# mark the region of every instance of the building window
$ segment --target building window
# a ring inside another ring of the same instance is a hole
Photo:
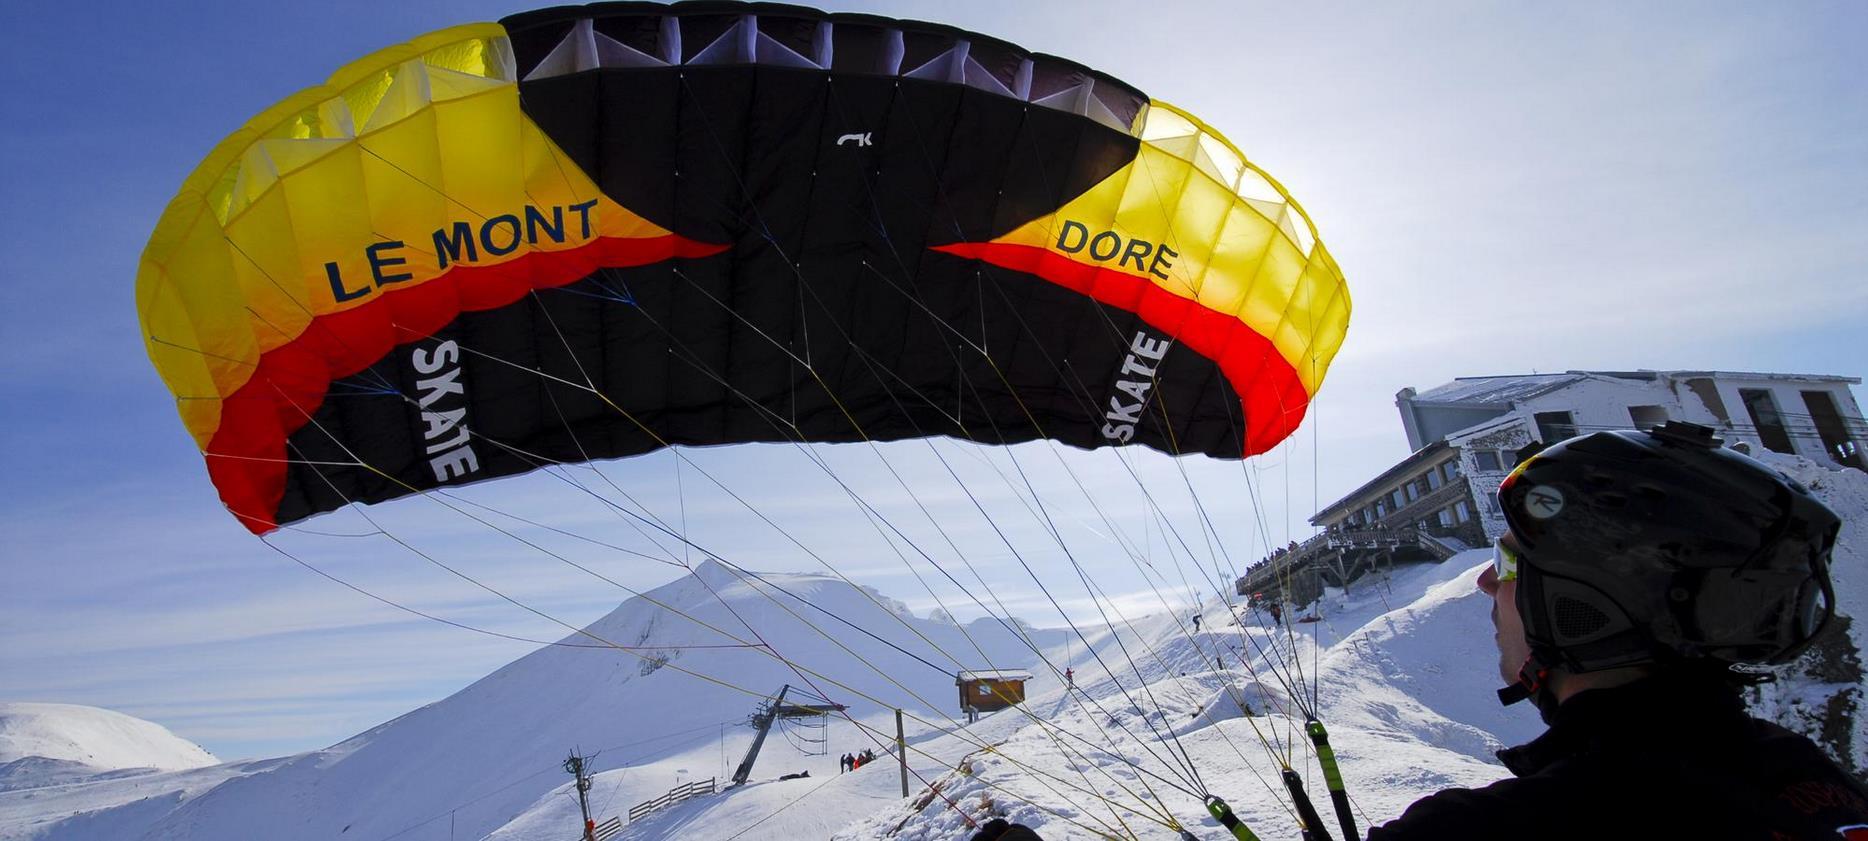
[[[1446,480],[1453,481],[1459,478],[1460,474],[1460,462],[1456,459],[1443,464],[1443,468]]]
[[[1378,501],[1375,506],[1375,510],[1376,518],[1379,519],[1386,515],[1386,502],[1385,501]]]
[[[1391,499],[1394,510],[1398,510],[1404,506],[1406,501],[1404,497],[1404,491],[1398,488],[1392,492]]]
[[[1793,453],[1794,449],[1771,393],[1764,389],[1740,389],[1740,397],[1748,412],[1761,442],[1769,449],[1781,453]]]
[[[1408,502],[1412,502],[1418,498],[1418,486],[1417,482],[1411,480],[1405,484],[1403,488]]]
[[[1576,429],[1572,414],[1568,412],[1540,412],[1533,415],[1541,440],[1547,444],[1552,444],[1576,435]]]
[[[1450,527],[1454,525],[1455,519],[1453,511],[1449,508],[1441,509],[1436,513],[1440,527]]]
[[[1628,410],[1632,424],[1637,430],[1646,430],[1666,424],[1669,419],[1666,407],[1658,405],[1643,405],[1639,406],[1630,406]]]
[[[1426,474],[1426,480],[1429,491],[1438,489],[1443,483],[1443,478],[1440,470],[1437,466]]]
[[[1456,518],[1459,523],[1465,523],[1471,520],[1472,513],[1471,509],[1467,501],[1461,500],[1454,507]]]
[[[1858,444],[1852,439],[1848,423],[1839,411],[1836,401],[1830,393],[1822,391],[1805,391],[1801,394],[1825,450],[1831,458],[1840,463],[1866,470]]]
[[[1501,470],[1500,461],[1495,451],[1491,450],[1476,450],[1474,454],[1477,468],[1482,471],[1495,472]]]

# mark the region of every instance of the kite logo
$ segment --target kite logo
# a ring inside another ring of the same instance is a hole
[[[1557,515],[1562,511],[1565,501],[1562,492],[1553,486],[1534,486],[1527,491],[1524,504],[1527,512],[1531,517],[1541,520],[1547,520]]]
[[[1059,253],[1078,254],[1086,251],[1091,259],[1100,263],[1115,259],[1117,268],[1122,270],[1132,261],[1135,274],[1148,274],[1164,280],[1170,279],[1169,271],[1173,268],[1172,259],[1181,254],[1164,244],[1159,245],[1137,238],[1126,239],[1114,230],[1102,230],[1092,234],[1091,229],[1083,223],[1075,220],[1065,220],[1060,228],[1055,247]]]
[[[1112,394],[1109,399],[1109,410],[1105,415],[1106,422],[1100,431],[1106,439],[1125,444],[1132,440],[1142,412],[1146,405],[1157,375],[1157,366],[1171,345],[1170,339],[1151,339],[1147,331],[1138,331],[1129,347],[1131,352],[1125,356],[1114,387],[1119,394]]]
[[[847,142],[853,142],[860,147],[869,147],[873,145],[871,137],[872,132],[863,132],[861,133],[852,133],[843,135],[838,138],[835,145],[841,147]]]
[[[566,209],[577,216],[579,238],[587,240],[593,236],[592,211],[600,200],[592,199],[576,204],[541,207],[525,205],[522,212],[515,211],[484,218],[477,227],[466,221],[455,221],[432,231],[434,271],[446,270],[451,263],[468,264],[481,262],[483,253],[489,258],[502,257],[519,249],[522,245],[537,246],[543,239],[555,243],[566,243]],[[326,262],[324,268],[334,303],[343,303],[364,297],[387,286],[416,279],[402,240],[383,240],[364,247],[364,261],[369,267],[370,280],[353,286],[344,277],[338,261]]]
[[[418,373],[430,376],[417,380],[416,389],[427,455],[437,482],[445,482],[479,471],[480,462],[470,443],[471,434],[465,422],[467,407],[464,384],[460,382],[459,348],[455,341],[448,340],[429,350],[417,346],[412,353],[411,364]]]

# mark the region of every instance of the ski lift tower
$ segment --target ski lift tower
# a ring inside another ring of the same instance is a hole
[[[755,737],[745,757],[735,771],[730,786],[743,785],[748,781],[755,761],[772,726],[781,719],[799,719],[845,711],[848,706],[827,701],[807,704],[786,704],[785,698],[792,688],[786,683],[772,700],[762,704],[752,717],[751,723],[756,730]]]

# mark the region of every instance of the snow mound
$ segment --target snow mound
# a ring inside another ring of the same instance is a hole
[[[7,776],[16,779],[23,770],[57,768],[68,774],[77,765],[97,773],[127,769],[181,770],[219,764],[214,756],[197,745],[180,738],[159,724],[102,708],[77,705],[41,703],[0,703],[0,767],[11,769]]]

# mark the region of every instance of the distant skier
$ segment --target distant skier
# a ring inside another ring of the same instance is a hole
[[[1067,689],[1074,689],[1074,669],[1067,667],[1065,674],[1067,685]]]
[[[1269,603],[1269,610],[1275,624],[1282,624],[1282,607],[1280,602],[1274,601]]]
[[[846,753],[840,757],[840,773],[846,773],[852,770],[852,758],[850,754]]]
[[[1192,621],[1195,632],[1196,631],[1200,630],[1203,616],[1199,613],[1195,612],[1192,617]]]

